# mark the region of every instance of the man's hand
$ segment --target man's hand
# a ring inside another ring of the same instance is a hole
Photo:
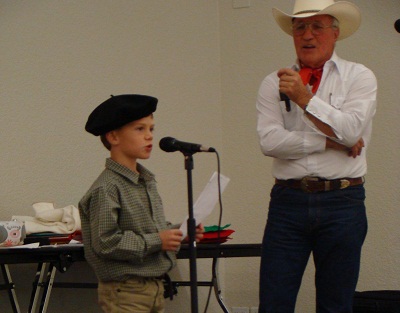
[[[181,243],[182,237],[182,231],[178,229],[167,229],[169,230],[164,230],[159,233],[162,243],[162,250],[165,251],[177,251]]]
[[[277,74],[280,79],[279,84],[279,91],[285,94],[302,109],[304,110],[314,95],[304,86],[303,82],[298,72],[288,68],[284,68],[279,70]],[[308,119],[322,132],[326,135],[330,137],[336,137],[336,135],[332,128],[327,124],[319,120],[318,118],[307,112],[305,113]]]
[[[360,140],[352,147],[348,153],[348,156],[355,158],[361,154],[362,150],[365,147],[364,142],[362,138],[360,138]]]
[[[289,98],[303,109],[304,109],[311,99],[313,95],[310,93],[304,85],[299,73],[291,69],[287,68],[284,68],[279,70],[277,74],[280,80],[279,83],[279,92],[286,94]]]
[[[332,140],[328,137],[326,140],[326,147],[327,149],[331,149],[348,152],[347,153],[349,157],[351,157],[355,158],[360,155],[365,145],[363,140],[361,137],[359,140],[353,147],[349,148]]]

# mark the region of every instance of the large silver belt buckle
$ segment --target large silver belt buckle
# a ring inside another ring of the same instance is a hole
[[[313,191],[309,189],[309,185],[308,183],[309,181],[313,181],[315,182],[319,180],[317,177],[311,177],[307,176],[301,179],[301,190],[304,192],[308,193],[312,193]]]

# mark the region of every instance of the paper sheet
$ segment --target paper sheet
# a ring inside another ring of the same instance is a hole
[[[213,210],[219,199],[218,188],[218,173],[214,172],[209,181],[201,193],[196,201],[193,206],[193,214],[197,225],[201,223],[204,219],[210,215]],[[229,178],[221,174],[220,173],[221,193],[222,194],[228,184],[230,180]],[[187,235],[187,221],[189,216],[186,216],[181,225],[180,229],[183,233],[183,240]]]
[[[3,248],[4,248],[11,249],[9,248],[16,249],[30,249],[37,248],[39,247],[39,243],[30,243],[32,244],[21,245],[6,247],[0,247],[0,249]]]

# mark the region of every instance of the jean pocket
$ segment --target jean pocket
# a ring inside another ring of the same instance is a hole
[[[281,185],[275,184],[271,190],[270,195],[271,199],[281,199],[279,198],[284,197],[287,189],[287,187]]]
[[[363,185],[358,185],[360,186],[353,186],[340,190],[339,189],[340,197],[343,199],[350,202],[359,204],[364,203],[365,199],[366,199],[365,192]]]

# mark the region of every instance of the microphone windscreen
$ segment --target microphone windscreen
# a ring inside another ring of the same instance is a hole
[[[176,140],[174,138],[170,137],[165,137],[161,139],[159,143],[159,146],[163,151],[168,152],[173,152],[177,151],[177,149],[174,144]]]
[[[399,19],[394,23],[396,24],[394,24],[396,31],[400,33],[400,19]]]

